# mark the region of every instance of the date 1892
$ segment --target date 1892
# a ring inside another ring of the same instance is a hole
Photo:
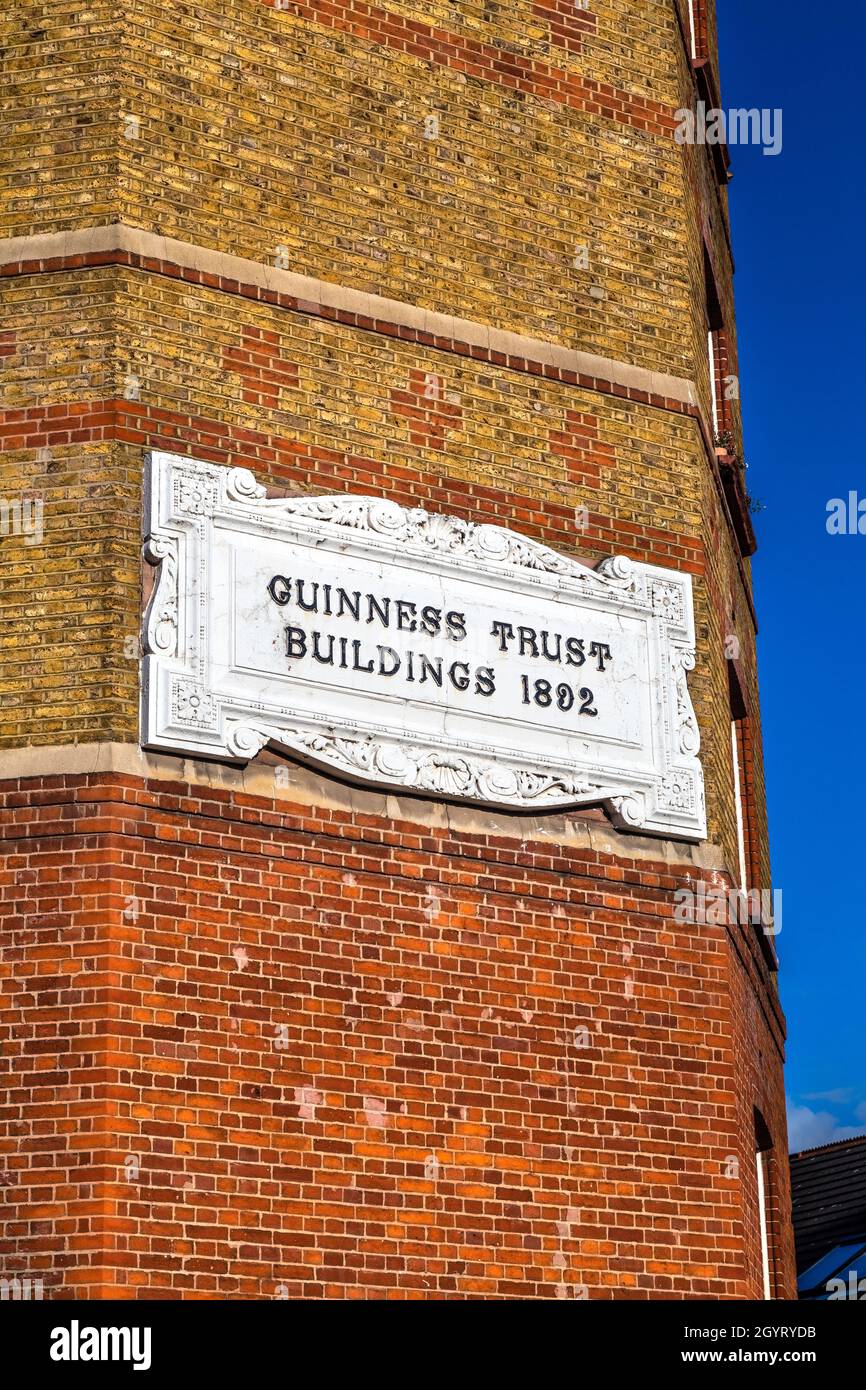
[[[541,708],[549,708],[555,705],[560,711],[567,712],[574,707],[576,700],[581,702],[577,710],[578,714],[594,717],[598,715],[598,711],[594,704],[594,695],[592,690],[587,687],[581,687],[576,693],[572,686],[565,682],[559,682],[554,686],[549,680],[542,678],[532,680],[524,673],[521,677],[522,703],[526,705],[533,704]]]

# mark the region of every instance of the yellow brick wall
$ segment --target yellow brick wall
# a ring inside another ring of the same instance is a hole
[[[9,0],[0,13],[0,50],[3,56],[0,92],[0,237],[94,225],[117,219],[117,179],[121,154],[118,141],[122,83],[120,63],[122,24],[118,6],[103,0],[83,5],[77,0]]]
[[[7,19],[10,78],[2,136],[14,191],[0,225],[10,235],[116,220],[271,264],[284,245],[292,269],[676,374],[695,375],[693,347],[682,327],[690,308],[689,244],[694,235],[680,152],[670,133],[659,135],[454,70],[248,0],[231,0],[209,12],[142,0],[117,22],[97,4],[94,22],[73,24],[79,7],[27,6],[31,21]],[[494,5],[388,6],[390,11],[511,52],[675,110],[684,94],[681,49],[671,0],[634,4],[594,2],[599,27],[577,55],[550,43],[548,22],[535,18],[530,0]],[[439,137],[425,140],[425,117],[439,114]],[[39,75],[49,68],[58,75],[46,94]],[[104,48],[111,44],[117,72],[105,67]],[[589,269],[574,267],[586,246]],[[46,39],[27,42],[37,23]]]
[[[703,305],[702,225],[712,245],[735,354],[725,196],[714,183],[705,151],[566,101],[559,77],[546,95],[517,89],[354,32],[338,31],[314,16],[246,0],[190,8],[141,0],[129,9],[31,2],[14,6],[1,20],[7,82],[0,99],[0,170],[5,190],[0,235],[21,235],[117,222],[273,265],[283,245],[289,269],[696,381],[705,416],[710,416]],[[95,403],[122,398],[129,373],[139,378],[143,410],[206,420],[353,457],[418,477],[418,497],[432,474],[479,490],[470,502],[481,516],[537,501],[568,513],[585,503],[594,518],[587,532],[559,530],[557,542],[592,559],[629,546],[643,555],[649,530],[689,537],[707,547],[707,576],[695,579],[700,650],[691,684],[703,735],[711,832],[736,862],[722,607],[734,593],[746,669],[754,681],[753,637],[741,581],[695,420],[134,271],[108,267],[2,280],[3,328],[15,333],[14,350],[0,361],[0,411]],[[145,442],[169,443],[172,426],[152,415],[121,440],[65,439],[44,455],[19,441],[2,460],[3,496],[27,490],[45,499],[45,540],[41,547],[3,538],[2,745],[137,737],[137,668],[124,643],[138,629],[140,482]],[[550,25],[529,0],[437,2],[431,5],[388,4],[387,13],[473,44],[497,45],[502,53],[671,112],[692,99],[691,77],[671,0],[593,0],[594,25],[577,53],[551,41]],[[275,409],[243,400],[243,384],[222,362],[246,325],[280,334],[282,354],[298,366],[298,389],[284,391]],[[415,443],[392,401],[418,370],[438,373],[460,410],[441,450]],[[571,410],[593,415],[612,459],[592,487],[575,485],[550,441]],[[286,456],[271,470],[264,448],[232,435],[231,461],[252,463],[262,482],[293,483]],[[438,137],[425,140],[425,117],[439,115]],[[175,447],[195,453],[194,428]],[[310,467],[305,486],[325,486]],[[586,245],[589,269],[573,264]]]

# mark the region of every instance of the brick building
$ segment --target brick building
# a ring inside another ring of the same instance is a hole
[[[4,1274],[43,1280],[47,1297],[198,1298],[789,1298],[795,1293],[782,1076],[784,1034],[771,937],[748,921],[680,921],[682,893],[770,885],[749,558],[755,545],[743,479],[724,148],[678,144],[676,110],[718,100],[714,0],[427,0],[224,0],[218,5],[20,0],[1,17],[0,393],[3,607],[0,735],[2,1066],[10,1097],[2,1137]],[[700,733],[708,831],[699,841],[629,831],[602,805],[521,813],[359,784],[268,746],[242,764],[141,748],[139,709],[141,615],[154,575],[141,556],[144,461],[150,449],[249,471],[276,496],[359,494],[508,529],[592,567],[614,554],[692,576],[697,650],[688,685]]]

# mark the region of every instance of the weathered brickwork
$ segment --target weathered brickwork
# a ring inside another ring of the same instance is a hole
[[[758,972],[748,941],[734,945],[721,927],[696,933],[671,921],[671,894],[681,877],[666,863],[515,840],[512,834],[453,834],[362,813],[320,812],[241,794],[107,776],[33,781],[9,792],[5,969],[12,977],[7,1016],[15,1067],[7,1172],[30,1217],[8,1230],[17,1257],[42,1274],[53,1295],[269,1297],[408,1297],[744,1297],[758,1287],[760,1263],[747,1199],[754,1160],[743,1112],[742,1059],[778,1046],[778,1013],[749,1011],[731,970],[739,949]]]
[[[106,15],[104,35],[82,34],[75,6],[32,5],[42,25],[25,23],[29,5],[7,20],[10,84],[6,99],[7,159],[19,158],[4,228],[9,235],[95,224],[117,217],[138,226],[272,264],[281,253],[295,270],[629,360],[692,377],[703,367],[703,347],[682,330],[704,289],[694,272],[700,257],[700,226],[675,133],[674,112],[689,100],[690,86],[672,0],[597,0],[597,23],[577,53],[551,41],[549,20],[534,15],[530,0],[424,6],[294,3],[278,10],[258,0],[232,0],[205,13],[145,0],[120,20]],[[97,110],[82,110],[81,87],[113,35],[119,74],[103,73]],[[67,79],[49,102],[34,76],[42,43]]]
[[[756,1109],[775,1141],[769,1179],[775,1293],[793,1292],[781,1066],[785,1030],[766,950],[753,928],[687,925],[673,918],[676,888],[732,883],[739,859],[731,748],[731,652],[749,711],[744,760],[750,881],[770,882],[750,571],[736,535],[713,430],[707,339],[707,266],[725,329],[723,372],[738,372],[727,199],[708,151],[675,142],[676,112],[698,93],[678,0],[593,0],[588,11],[564,1],[228,0],[199,7],[26,1],[0,19],[5,84],[0,96],[0,239],[123,225],[157,235],[152,251],[0,248],[0,501],[41,504],[39,534],[4,524],[0,602],[0,929],[4,933],[0,1063],[11,1086],[10,1124],[0,1139],[6,1268],[42,1276],[53,1297],[756,1297],[762,1292],[754,1145]],[[152,571],[140,559],[143,458],[151,446],[249,468],[275,492],[358,492],[508,526],[591,563],[618,552],[693,575],[698,653],[689,681],[702,737],[710,839],[700,850],[613,832],[602,811],[518,819],[354,791],[264,753],[247,773],[134,754],[138,738],[138,629]],[[280,270],[330,283],[334,302],[284,286]],[[715,6],[699,5],[711,81],[716,82]],[[743,458],[738,402],[726,406],[726,451]],[[195,248],[244,260],[199,269]],[[162,237],[186,244],[183,264]]]

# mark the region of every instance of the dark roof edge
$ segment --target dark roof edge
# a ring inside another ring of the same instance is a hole
[[[808,1154],[839,1148],[846,1145],[859,1144],[866,1144],[866,1130],[862,1135],[854,1136],[798,1151],[789,1153],[789,1160],[802,1157]]]

